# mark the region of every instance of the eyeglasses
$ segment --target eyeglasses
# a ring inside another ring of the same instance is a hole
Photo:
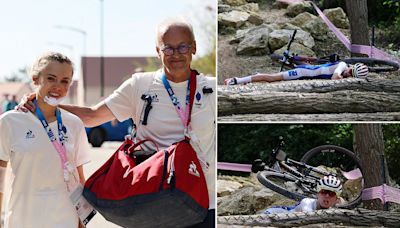
[[[171,47],[168,46],[161,49],[161,50],[166,56],[170,56],[174,54],[176,50],[179,54],[187,54],[189,50],[190,50],[192,46],[187,44],[182,44],[175,48]]]
[[[333,197],[336,196],[336,193],[332,191],[322,189],[319,193],[323,195],[329,195],[329,197]]]

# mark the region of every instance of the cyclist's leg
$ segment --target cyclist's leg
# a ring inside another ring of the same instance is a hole
[[[258,74],[241,77],[229,78],[224,81],[225,84],[228,85],[244,84],[252,82],[270,82],[279,81],[283,80],[283,77],[281,73],[278,73],[274,74]]]
[[[236,77],[232,78],[228,78],[224,80],[224,84],[226,85],[230,85],[245,84],[251,82],[251,76],[246,76],[244,77],[240,77],[242,78]]]
[[[262,73],[254,75],[251,76],[251,81],[254,82],[271,82],[280,81],[284,80],[283,73],[281,72],[277,73],[271,74],[264,74]]]

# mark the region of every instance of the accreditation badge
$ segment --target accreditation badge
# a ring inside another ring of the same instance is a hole
[[[83,191],[83,186],[79,183],[70,193],[70,199],[72,202],[76,210],[81,223],[86,226],[89,222],[94,216],[97,212],[94,209],[87,201],[82,195]]]

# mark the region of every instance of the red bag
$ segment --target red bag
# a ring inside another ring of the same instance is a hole
[[[83,194],[90,204],[109,221],[124,227],[184,227],[201,222],[206,218],[209,202],[207,187],[204,175],[196,154],[188,141],[184,140],[177,143],[164,150],[159,151],[141,163],[137,165],[136,160],[129,148],[134,148],[143,143],[144,141],[132,146],[132,140],[126,140],[110,159],[86,181]]]
[[[83,194],[90,204],[109,221],[124,227],[186,227],[203,221],[207,215],[209,204],[208,190],[203,172],[195,151],[187,139],[176,143],[164,150],[159,151],[146,160],[139,164],[140,157],[135,155],[135,150],[146,140],[133,144],[132,140],[127,139],[107,162],[88,179],[85,184]],[[196,84],[195,80],[191,80],[191,89],[190,106],[192,107]],[[195,74],[190,75],[195,78]]]

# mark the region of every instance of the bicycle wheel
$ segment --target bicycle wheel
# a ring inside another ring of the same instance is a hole
[[[341,198],[342,202],[337,205],[340,208],[345,208],[350,209],[356,207],[361,201],[361,195],[364,188],[363,171],[359,160],[354,153],[347,149],[338,146],[330,145],[323,145],[312,149],[305,153],[301,160],[303,162],[307,164],[329,172],[330,173],[334,173],[342,182],[343,186]]]
[[[395,62],[392,61],[379,59],[362,57],[354,57],[356,58],[352,58],[341,60],[349,64],[362,63],[368,66],[370,72],[378,72],[376,73],[382,72],[397,71],[399,68],[399,64]]]
[[[299,201],[308,196],[306,196],[300,193],[295,188],[297,179],[291,175],[287,173],[283,173],[270,171],[262,171],[257,174],[257,178],[261,184],[270,189],[284,196],[294,200]]]

